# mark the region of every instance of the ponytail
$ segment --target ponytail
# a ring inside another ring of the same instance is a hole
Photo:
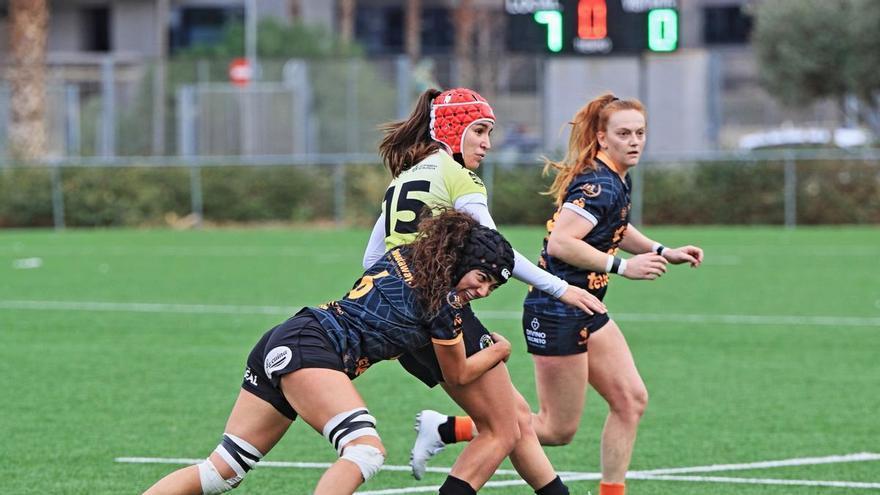
[[[385,134],[379,146],[379,152],[392,177],[396,177],[401,173],[431,154],[441,149],[439,144],[430,137],[431,106],[433,99],[440,95],[441,91],[432,88],[425,91],[419,98],[412,113],[406,120],[382,124],[379,128]]]
[[[544,174],[548,175],[551,171],[556,170],[556,177],[546,194],[552,196],[557,207],[561,206],[565,198],[568,187],[577,175],[589,171],[595,170],[596,166],[594,161],[599,151],[598,132],[606,130],[609,116],[618,111],[633,109],[645,114],[644,106],[637,100],[621,100],[609,92],[596,97],[577,112],[570,124],[572,126],[567,153],[563,160],[556,162],[544,157]]]

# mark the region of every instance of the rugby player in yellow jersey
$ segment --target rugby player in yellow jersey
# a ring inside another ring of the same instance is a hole
[[[476,92],[464,87],[445,91],[429,90],[422,94],[410,118],[384,126],[385,135],[379,150],[393,177],[383,199],[382,212],[376,223],[364,256],[364,267],[370,267],[387,250],[414,241],[420,216],[451,208],[469,213],[483,225],[495,229],[495,224],[488,210],[487,191],[479,177],[474,173],[491,148],[490,136],[495,124],[495,115],[489,103]],[[489,406],[495,387],[488,376],[473,384],[462,386],[445,384],[431,347],[402,356],[399,361],[409,372],[430,386],[442,383],[444,388],[469,414],[471,418],[448,418],[439,414],[418,416],[417,426],[433,421],[434,431],[454,429],[457,439],[470,439],[475,430],[499,432],[500,419],[498,412]],[[516,412],[522,435],[510,458],[524,479],[541,495],[556,495],[568,493],[537,441],[532,429],[528,404],[520,396],[520,406]],[[512,276],[533,286],[588,314],[605,313],[604,304],[584,289],[573,286],[539,268],[514,251],[515,261]],[[493,343],[490,335],[469,309],[463,313],[466,353],[470,355]],[[410,459],[415,478],[421,479],[427,457],[419,455]],[[417,448],[412,453],[424,453],[427,449]],[[442,443],[432,442],[440,450]]]

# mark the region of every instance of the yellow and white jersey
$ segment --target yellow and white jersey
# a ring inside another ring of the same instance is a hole
[[[402,173],[390,183],[383,200],[382,210],[385,221],[385,250],[414,242],[417,233],[419,217],[425,208],[435,211],[440,208],[453,208],[459,198],[472,194],[479,194],[485,197],[487,192],[482,180],[473,172],[462,166],[444,151],[438,151]]]

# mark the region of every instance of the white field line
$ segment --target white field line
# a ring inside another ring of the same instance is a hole
[[[47,310],[113,312],[161,313],[180,314],[230,314],[253,315],[291,315],[304,305],[282,306],[235,305],[215,304],[185,304],[130,302],[126,303],[91,301],[23,300],[0,300],[0,310]],[[618,321],[746,325],[826,326],[880,327],[880,317],[818,316],[776,315],[724,315],[690,314],[613,313],[613,318]],[[522,318],[522,312],[510,311],[478,311],[479,316],[489,319],[518,320]]]
[[[864,452],[844,455],[798,458],[747,463],[725,464],[633,471],[627,472],[627,477],[631,479],[667,481],[681,481],[711,483],[727,483],[860,488],[871,489],[880,487],[880,483],[866,482],[806,480],[761,478],[748,478],[705,476],[682,476],[683,473],[701,473],[800,466],[840,463],[872,461],[880,460],[880,454]],[[199,463],[203,459],[176,458],[121,457],[115,459],[116,462],[129,463],[193,464]],[[437,492],[439,485],[395,488],[356,492],[362,495],[386,495]],[[288,468],[307,468],[326,469],[331,463],[273,461],[263,461],[258,466],[265,467]],[[564,481],[597,480],[601,478],[601,473],[577,472],[557,472]],[[522,479],[488,481],[483,488],[493,488],[525,485]],[[410,466],[384,465],[381,470],[410,472]],[[496,475],[517,475],[513,470],[497,470]],[[449,473],[449,468],[436,468],[428,468],[429,472]]]
[[[731,464],[723,464],[689,467],[636,471],[629,472],[627,476],[633,475],[648,476],[682,474],[715,472],[772,468],[798,466],[855,462],[874,461],[880,460],[880,453],[861,452],[852,454],[817,457],[794,458],[790,459]]]
[[[787,479],[756,478],[721,477],[711,476],[688,476],[661,475],[657,476],[633,477],[633,479],[670,481],[686,481],[691,482],[714,483],[750,484],[763,485],[778,485],[801,486],[853,488],[858,489],[875,489],[880,488],[880,483],[859,482],[847,481],[822,481]]]

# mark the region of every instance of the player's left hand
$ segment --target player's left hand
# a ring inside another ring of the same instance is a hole
[[[669,263],[676,264],[688,263],[694,268],[699,266],[703,260],[703,250],[697,246],[688,245],[672,249],[672,248],[663,249],[662,255]]]

